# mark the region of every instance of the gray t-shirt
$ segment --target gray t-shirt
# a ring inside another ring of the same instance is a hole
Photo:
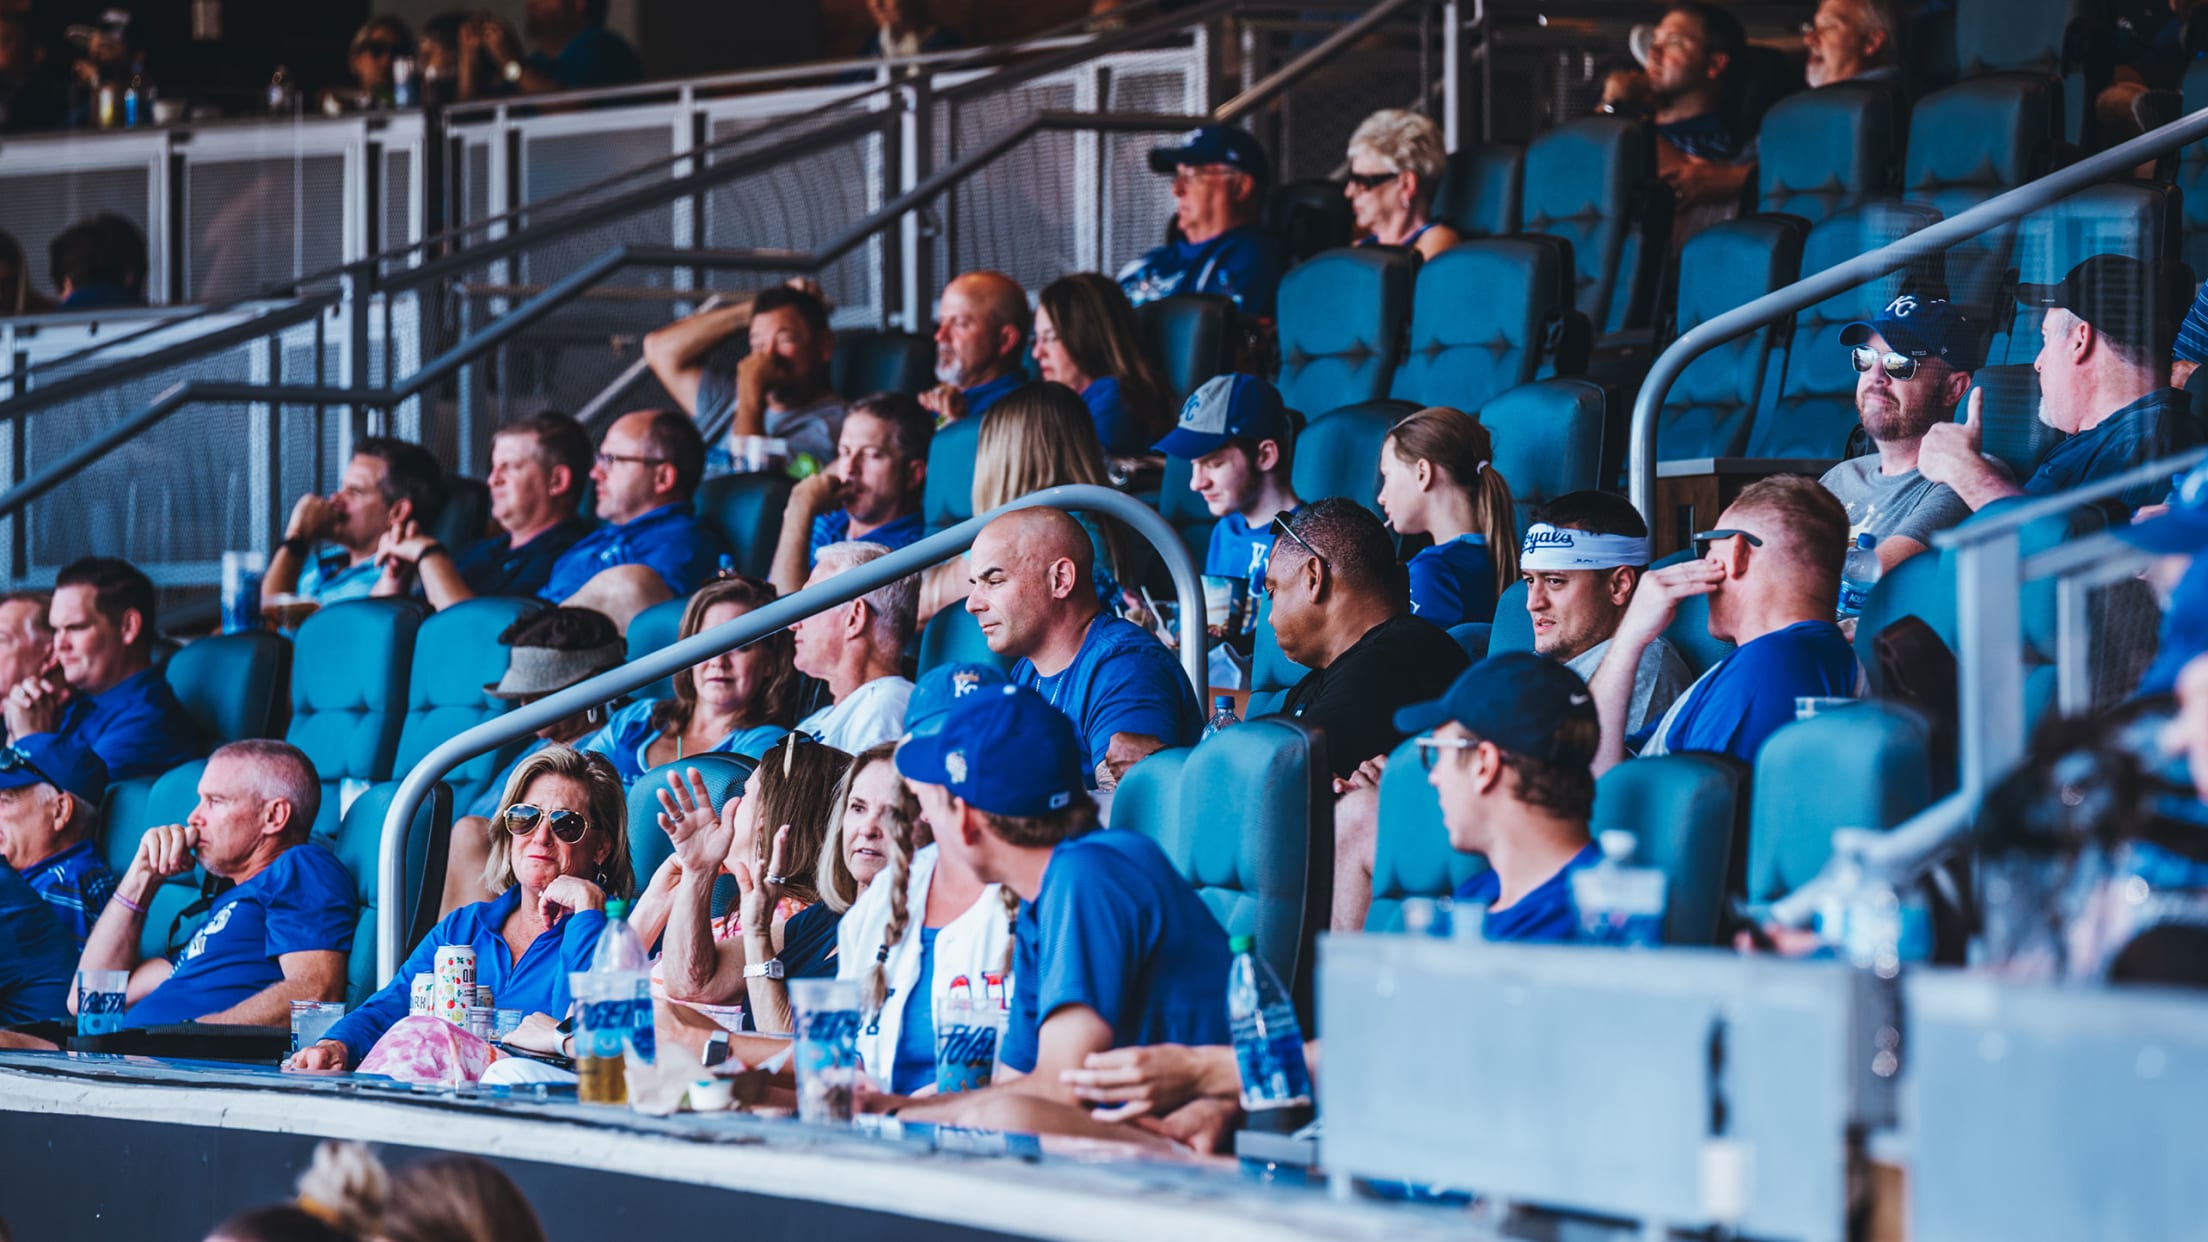
[[[1879,455],[1875,452],[1836,464],[1819,482],[1842,503],[1849,517],[1851,543],[1859,534],[1870,533],[1880,541],[1897,536],[1929,546],[1932,534],[1957,524],[1972,514],[1968,505],[1947,485],[1926,480],[1917,469],[1896,475],[1881,474]]]
[[[835,459],[846,403],[840,395],[829,393],[810,405],[790,410],[767,409],[765,419],[765,435],[788,441],[791,456],[809,452],[822,466]],[[700,376],[694,404],[697,421],[703,426],[731,419],[736,396],[733,375],[709,369]]]
[[[1695,679],[1693,672],[1666,639],[1658,638],[1645,649],[1637,669],[1626,727],[1627,734],[1639,732],[1647,720],[1659,718]],[[1566,666],[1586,680],[1591,681],[1611,642],[1607,639],[1566,662]]]

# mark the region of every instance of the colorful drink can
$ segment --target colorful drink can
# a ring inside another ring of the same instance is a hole
[[[416,973],[411,983],[410,1000],[410,1015],[423,1015],[431,1012],[432,996],[435,975],[431,972]]]
[[[466,1010],[475,1003],[476,955],[472,948],[464,945],[446,945],[437,950],[434,960],[435,971],[432,994],[432,1013],[457,1025],[465,1025]]]

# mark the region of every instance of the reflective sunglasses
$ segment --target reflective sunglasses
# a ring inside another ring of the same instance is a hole
[[[1875,366],[1880,366],[1891,379],[1904,382],[1914,378],[1919,368],[1919,359],[1893,352],[1880,353],[1868,346],[1852,347],[1851,356],[1854,368],[1859,373],[1868,373]]]
[[[1345,175],[1345,181],[1349,184],[1357,186],[1364,191],[1369,192],[1394,180],[1401,175],[1400,170],[1394,172],[1380,173],[1358,173],[1352,172]]]
[[[1691,539],[1697,558],[1707,558],[1710,544],[1723,539],[1737,537],[1743,539],[1752,547],[1761,547],[1764,543],[1759,537],[1745,530],[1726,528],[1721,528],[1694,534]]]
[[[580,841],[590,829],[589,821],[582,813],[560,808],[549,813],[549,825],[554,836],[560,841],[572,844]],[[527,837],[535,831],[539,823],[547,819],[547,813],[536,805],[516,804],[507,808],[503,814],[505,828],[516,837]]]
[[[1469,738],[1439,738],[1431,736],[1422,736],[1414,740],[1423,770],[1429,773],[1433,772],[1442,751],[1468,751],[1479,746],[1478,740]]]

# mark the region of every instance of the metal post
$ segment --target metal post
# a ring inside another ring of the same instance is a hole
[[[932,78],[922,74],[897,93],[901,103],[899,157],[895,167],[899,197],[911,191],[933,171],[933,99]],[[902,259],[900,308],[905,332],[925,333],[930,317],[926,309],[935,283],[933,269],[934,245],[925,221],[926,207],[916,205],[900,218]]]
[[[2019,531],[2011,529],[1996,538],[1955,548],[1956,594],[1958,611],[1961,787],[1975,799],[2024,754],[2023,649],[2017,607],[2021,586]]]
[[[2058,710],[2065,717],[2080,715],[2090,709],[2093,691],[2090,652],[2090,584],[2080,578],[2066,576],[2057,580],[2057,630],[2056,641]]]
[[[1474,21],[1480,35],[1479,52],[1481,81],[1480,88],[1481,114],[1479,119],[1482,143],[1493,143],[1493,84],[1495,40],[1485,0],[1474,0]]]
[[[1462,147],[1462,21],[1458,0],[1446,0],[1442,7],[1442,44],[1443,124],[1446,148],[1453,154]]]

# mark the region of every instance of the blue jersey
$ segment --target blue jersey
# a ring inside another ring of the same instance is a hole
[[[1032,688],[1072,720],[1085,745],[1091,782],[1115,732],[1157,737],[1169,747],[1194,744],[1204,721],[1188,679],[1172,652],[1148,632],[1125,620],[1100,614],[1092,623],[1074,660],[1056,675],[1041,676],[1029,659],[1021,658],[1009,675],[1014,684]]]
[[[1497,601],[1494,567],[1483,534],[1467,534],[1422,550],[1411,558],[1408,568],[1411,613],[1446,629],[1466,622],[1492,622]]]
[[[615,712],[606,725],[575,743],[576,750],[603,755],[611,762],[626,788],[651,767],[646,750],[660,735],[651,720],[656,701],[647,700],[627,705]],[[778,725],[761,725],[732,732],[711,748],[711,753],[737,753],[757,759],[790,731]]]
[[[1240,512],[1230,512],[1213,524],[1203,572],[1209,576],[1218,576],[1260,584],[1267,568],[1275,537],[1271,529],[1271,519],[1254,529]]]
[[[1137,306],[1178,294],[1207,293],[1229,296],[1244,313],[1261,318],[1272,318],[1282,265],[1274,240],[1253,226],[1240,226],[1202,243],[1177,241],[1155,248],[1120,272],[1118,279],[1130,302]]]
[[[1794,719],[1796,696],[1841,697],[1856,695],[1861,674],[1852,649],[1834,622],[1817,620],[1799,622],[1755,639],[1725,656],[1684,692],[1649,735],[1652,744],[1641,753],[1715,752],[1752,762],[1770,733]]]
[[[68,931],[80,951],[116,886],[116,878],[90,841],[81,841],[23,870],[21,875]]]
[[[1135,457],[1150,452],[1149,437],[1124,405],[1122,386],[1115,377],[1105,376],[1094,380],[1079,393],[1088,409],[1103,451],[1108,456]]]
[[[966,417],[979,417],[987,413],[994,404],[1005,396],[1030,382],[1024,371],[1015,368],[996,379],[974,386],[961,389],[966,405]]]
[[[0,859],[0,943],[7,947],[0,955],[0,1026],[63,1018],[78,956],[77,948],[63,924],[54,917],[47,904],[12,867]]]
[[[922,514],[916,511],[899,516],[859,536],[850,534],[851,520],[848,512],[840,508],[815,517],[809,536],[808,566],[816,562],[820,551],[831,544],[854,540],[876,543],[893,551],[910,545],[926,533]]]
[[[601,911],[576,911],[530,943],[516,962],[501,930],[519,907],[523,892],[517,885],[490,901],[467,904],[444,916],[409,956],[394,978],[331,1028],[326,1037],[346,1044],[349,1063],[357,1065],[386,1031],[410,1013],[412,981],[416,975],[433,972],[438,948],[465,945],[476,952],[476,983],[491,990],[499,1007],[565,1018],[570,1002],[569,974],[590,969],[592,955],[608,920]]]
[[[176,958],[171,976],[125,1013],[126,1026],[141,1027],[191,1021],[229,1008],[284,980],[280,956],[303,951],[350,951],[358,912],[354,881],[333,853],[319,844],[307,843],[285,850],[268,867],[224,894],[214,905],[207,920]]]
[[[112,781],[155,776],[207,752],[198,726],[182,706],[160,672],[149,668],[125,679],[101,694],[74,698],[64,706],[54,734],[74,734],[105,762]]]
[[[2065,491],[2124,472],[2199,445],[2202,437],[2193,417],[2187,396],[2176,389],[2164,388],[2147,394],[2123,407],[2092,428],[2068,437],[2050,448],[2022,489],[2029,495],[2046,495]],[[2137,484],[2117,495],[2111,508],[2121,509],[2120,520],[2127,521],[2133,510],[2165,501],[2171,488],[2167,480],[2159,479]]]
[[[1559,871],[1505,909],[1491,908],[1501,892],[1499,878],[1493,870],[1485,870],[1459,886],[1454,895],[1457,901],[1488,908],[1482,928],[1485,940],[1496,942],[1552,942],[1577,940],[1579,925],[1570,885],[1571,873],[1602,860],[1600,849],[1590,842],[1567,861]]]
[[[699,521],[691,504],[685,502],[660,507],[621,524],[604,523],[577,541],[556,562],[540,597],[552,603],[564,602],[603,570],[627,564],[643,564],[654,570],[674,596],[688,595],[717,571],[724,548],[718,537]]]
[[[1225,933],[1209,909],[1152,840],[1133,831],[1101,829],[1062,842],[1054,848],[1034,901],[1023,906],[1017,922],[1012,1007],[1000,1052],[1004,1065],[1024,1073],[1035,1070],[1041,1024],[1062,1007],[1083,1006],[1095,1012],[1111,1029],[1113,1047],[1163,1044],[1218,1045],[1230,1042],[1225,990],[1231,958]]]
[[[590,530],[589,524],[578,516],[561,523],[521,545],[514,546],[509,535],[501,534],[470,542],[453,554],[454,565],[471,592],[479,596],[537,597],[549,583],[557,561]]]

